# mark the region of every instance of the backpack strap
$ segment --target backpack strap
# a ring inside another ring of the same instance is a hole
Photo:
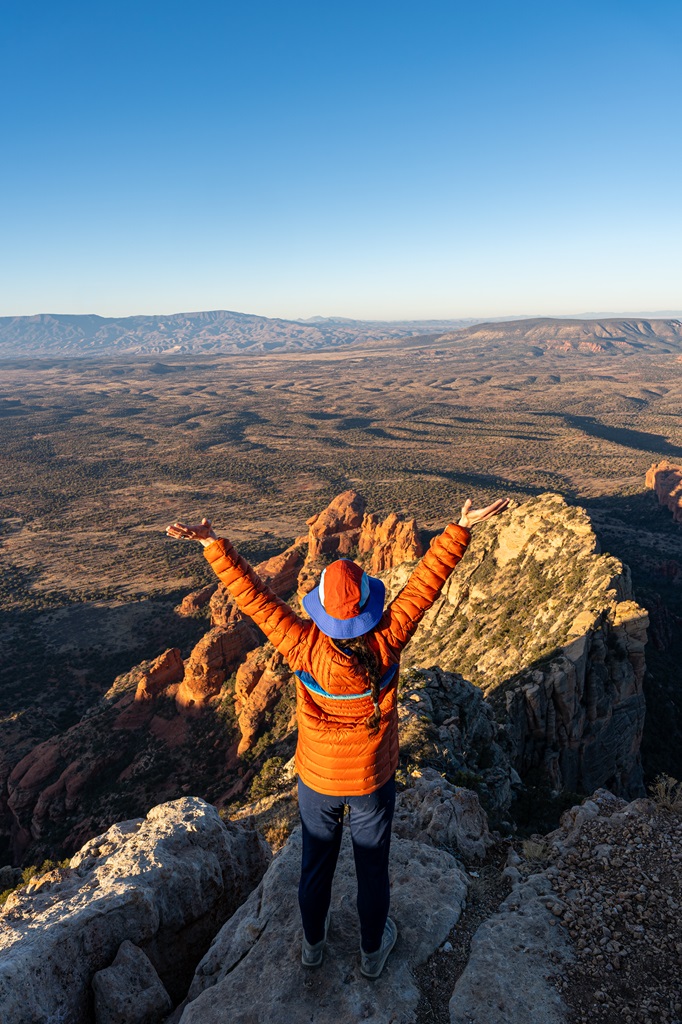
[[[307,690],[312,693],[333,700],[339,700],[343,701],[365,699],[371,696],[371,689],[359,694],[334,694],[324,690],[311,674],[304,671],[296,671],[295,674]],[[381,679],[380,694],[384,691],[392,681],[395,676],[399,666],[395,664],[389,667],[383,674]]]

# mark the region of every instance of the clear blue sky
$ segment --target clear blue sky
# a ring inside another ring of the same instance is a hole
[[[0,0],[0,315],[91,311],[106,315],[226,308],[272,316],[446,317],[682,308],[682,5],[681,0],[540,2],[345,1],[115,0],[100,2]]]

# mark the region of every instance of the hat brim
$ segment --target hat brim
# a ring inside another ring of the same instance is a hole
[[[384,583],[375,577],[368,576],[370,594],[365,605],[357,615],[349,619],[340,619],[333,617],[327,613],[320,599],[319,586],[303,597],[302,604],[306,611],[322,632],[333,639],[348,639],[357,637],[367,632],[376,626],[382,617],[384,609],[385,590]]]

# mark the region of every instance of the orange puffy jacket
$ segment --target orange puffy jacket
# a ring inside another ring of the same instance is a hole
[[[252,618],[296,673],[298,732],[296,770],[304,784],[325,795],[348,796],[369,794],[387,782],[397,768],[399,752],[397,702],[397,684],[400,653],[415,631],[425,611],[434,603],[444,584],[465,551],[470,539],[469,530],[451,523],[434,541],[411,575],[405,587],[386,608],[378,625],[366,635],[370,646],[378,655],[382,668],[381,721],[377,734],[370,735],[364,722],[373,710],[367,677],[355,656],[345,654],[310,620],[299,617],[286,602],[275,596],[226,539],[219,539],[204,548],[204,554],[242,612]]]

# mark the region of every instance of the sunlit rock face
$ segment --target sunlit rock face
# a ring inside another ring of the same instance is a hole
[[[604,784],[628,796],[643,792],[639,752],[645,713],[643,686],[648,615],[633,599],[629,568],[612,556],[601,554],[586,511],[569,505],[558,495],[545,493],[475,528],[468,552],[444,588],[443,594],[426,615],[405,655],[405,664],[456,671],[480,688],[505,726],[513,766],[522,777],[539,768],[554,788],[588,793]],[[397,592],[409,576],[410,566],[402,566],[383,577],[391,593]]]
[[[415,518],[402,522],[395,513],[392,513],[382,522],[376,514],[365,514],[358,542],[358,555],[368,555],[370,559],[369,569],[372,574],[390,569],[404,562],[409,562],[421,557],[423,551]]]
[[[643,692],[648,614],[634,601],[628,568],[612,556],[601,554],[587,513],[554,494],[544,494],[474,528],[470,547],[403,654],[400,705],[404,756],[413,749],[422,766],[443,763],[449,772],[474,772],[489,814],[505,816],[521,780],[540,775],[552,789],[587,793],[604,784],[626,797],[642,793],[640,749],[645,707]],[[7,765],[2,822],[16,864],[35,846],[46,857],[53,839],[68,853],[118,817],[141,813],[156,799],[170,799],[195,784],[203,794],[216,772],[201,767],[209,751],[220,761],[226,795],[245,792],[260,764],[244,769],[244,756],[255,750],[266,761],[271,746],[286,741],[285,761],[295,746],[294,686],[290,671],[221,585],[198,592],[209,607],[211,626],[184,662],[177,646],[123,674],[82,721],[25,753],[14,767]],[[340,555],[352,557],[385,580],[390,600],[406,582],[421,551],[416,523],[368,514],[362,496],[347,490],[309,521],[309,534],[255,568],[275,592],[298,608],[297,596],[316,585],[323,567]],[[410,669],[426,669],[417,679]],[[665,644],[661,628],[654,638]]]
[[[663,461],[657,464],[653,464],[647,472],[645,480],[646,486],[654,490],[660,504],[666,506],[671,512],[675,521],[682,523],[682,466],[676,466],[667,461]]]
[[[228,627],[214,627],[196,645],[185,666],[184,675],[176,694],[176,703],[180,709],[197,713],[214,697],[218,695],[227,678],[249,650],[258,644],[259,634],[251,622],[245,619],[231,622]]]

